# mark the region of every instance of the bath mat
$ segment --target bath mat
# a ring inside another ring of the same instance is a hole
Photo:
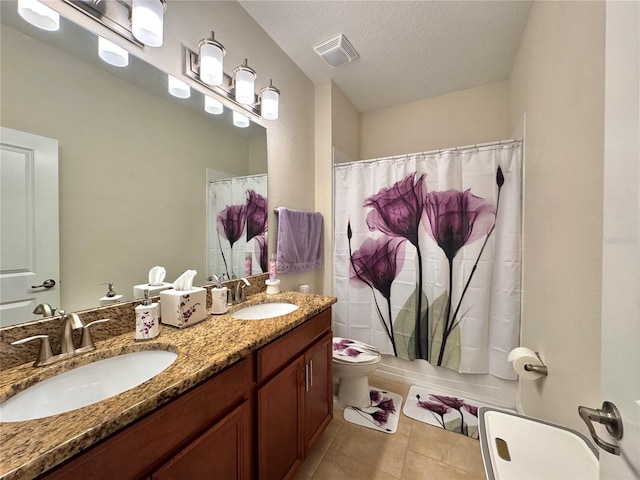
[[[477,412],[479,407],[484,406],[494,407],[492,405],[456,396],[445,395],[426,387],[411,386],[402,412],[410,418],[476,439],[478,439],[478,423]]]
[[[391,434],[397,431],[403,397],[399,394],[376,388],[370,387],[371,406],[366,408],[350,407],[345,407],[343,416],[346,421],[362,426],[387,433]]]

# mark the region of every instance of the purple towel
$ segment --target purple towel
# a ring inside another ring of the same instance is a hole
[[[277,266],[277,271],[281,273],[302,273],[321,268],[322,252],[322,230],[323,218],[321,213],[300,211],[279,207],[278,212]]]

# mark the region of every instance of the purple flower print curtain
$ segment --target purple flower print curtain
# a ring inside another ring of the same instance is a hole
[[[243,277],[245,273],[245,254],[252,253],[252,274],[263,273],[267,268],[267,173],[249,176],[234,177],[211,181],[208,187],[207,228],[207,276],[226,274],[230,277]]]
[[[419,359],[464,373],[489,373],[508,380],[515,377],[506,355],[518,342],[520,319],[521,268],[522,142],[508,142],[489,146],[459,149],[336,165],[334,169],[335,192],[334,293],[339,300],[334,309],[334,335],[355,339],[377,346],[382,352],[410,360]]]

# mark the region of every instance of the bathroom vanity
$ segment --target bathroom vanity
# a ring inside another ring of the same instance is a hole
[[[39,420],[2,424],[3,440],[0,479],[42,476],[47,479],[207,478],[286,478],[296,471],[332,417],[331,352],[331,306],[335,298],[286,292],[277,296],[300,306],[295,312],[272,319],[252,321],[235,320],[228,315],[216,316],[183,331],[164,326],[160,339],[164,348],[174,347],[179,356],[174,364],[145,384],[112,398],[78,410]],[[24,465],[6,457],[24,450]],[[265,295],[257,295],[247,303],[264,301]],[[116,337],[109,342],[127,341]],[[108,341],[102,347],[113,348]],[[58,445],[49,444],[57,437]]]

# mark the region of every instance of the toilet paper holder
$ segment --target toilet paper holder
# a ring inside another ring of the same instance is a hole
[[[548,374],[548,368],[544,363],[540,357],[539,353],[538,352],[534,352],[539,360],[540,361],[540,365],[535,365],[528,363],[523,366],[526,371],[538,373],[542,375],[547,376]]]

